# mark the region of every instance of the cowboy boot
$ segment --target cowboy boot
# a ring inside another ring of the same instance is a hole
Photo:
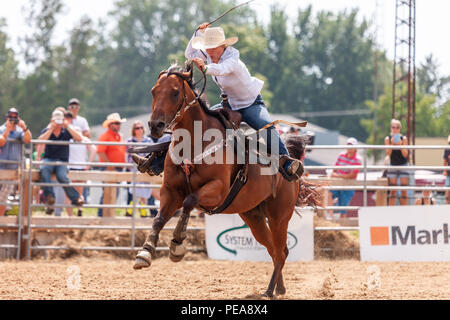
[[[301,161],[299,160],[294,160],[289,166],[287,171],[289,175],[296,175],[299,177],[301,177],[303,175],[304,171],[304,167]]]
[[[152,162],[154,158],[154,154],[152,154],[149,158],[140,156],[136,154],[132,154],[132,158],[133,160],[137,165],[138,170],[142,173],[147,173],[151,176],[154,176],[158,174],[154,173],[150,167]]]
[[[304,168],[303,164],[300,160],[294,159],[288,156],[285,155],[280,158],[283,160],[281,167],[280,165],[280,172],[286,180],[290,181],[290,182],[299,180],[301,176],[302,176],[304,172]],[[291,162],[288,167],[285,167],[285,163],[289,160]]]

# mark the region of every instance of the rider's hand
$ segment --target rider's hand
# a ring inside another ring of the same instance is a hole
[[[200,58],[195,58],[191,61],[193,61],[199,70],[204,71],[205,69],[205,62]]]
[[[203,30],[207,28],[211,25],[207,22],[200,24],[197,29],[198,30],[205,31]]]

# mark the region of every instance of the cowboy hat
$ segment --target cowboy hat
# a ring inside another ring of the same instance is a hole
[[[238,37],[233,37],[226,39],[223,29],[220,27],[210,27],[212,28],[207,28],[202,36],[197,36],[193,38],[192,43],[192,48],[199,50],[203,50],[216,48],[223,45],[230,46],[234,44],[238,41]]]
[[[122,123],[128,121],[124,118],[125,119],[121,119],[120,115],[117,113],[113,113],[109,115],[108,115],[106,120],[105,120],[102,125],[105,129],[106,128],[108,127],[110,123],[117,122],[118,122]]]

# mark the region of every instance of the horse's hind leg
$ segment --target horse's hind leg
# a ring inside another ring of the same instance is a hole
[[[149,234],[143,246],[142,250],[138,252],[133,268],[137,270],[140,269],[150,267],[151,263],[152,257],[155,257],[156,249],[160,231],[162,230],[165,225],[175,213],[177,209],[181,207],[182,201],[183,198],[174,192],[170,192],[167,188],[164,192],[161,192],[161,208],[153,222],[152,229]]]
[[[273,254],[274,270],[265,295],[272,298],[275,287],[277,287],[276,294],[284,294],[286,291],[282,274],[282,270],[289,251],[286,246],[287,238],[287,232],[289,221],[292,215],[290,211],[290,206],[280,207],[276,201],[268,202],[268,219],[270,230],[272,235],[273,249]]]

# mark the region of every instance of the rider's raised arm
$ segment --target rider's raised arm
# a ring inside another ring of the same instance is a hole
[[[198,36],[202,36],[204,33],[204,31],[200,30],[199,30],[194,33],[192,38],[191,38],[185,51],[185,57],[190,60],[191,60],[194,58],[200,58],[204,60],[207,60],[206,53],[202,53],[202,51],[197,49],[194,49],[192,46],[192,41],[194,37]]]

